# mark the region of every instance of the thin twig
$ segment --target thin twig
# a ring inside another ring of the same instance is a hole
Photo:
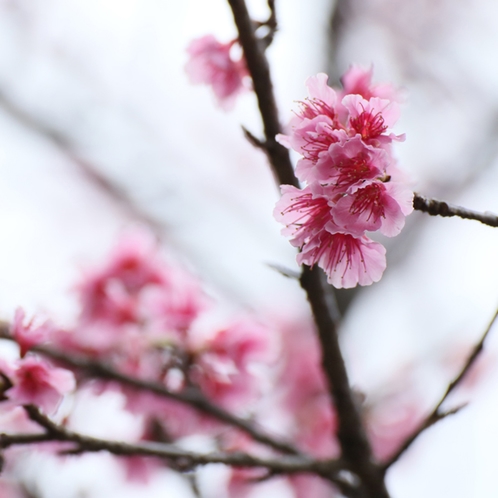
[[[484,343],[498,317],[498,310],[497,310],[481,338],[479,342],[474,347],[460,371],[448,386],[443,396],[432,411],[419,426],[404,442],[395,454],[384,464],[383,468],[384,472],[401,457],[412,444],[425,430],[444,418],[457,412],[466,405],[464,405],[445,411],[441,411],[442,406],[449,396],[461,382],[477,359],[483,349]]]
[[[189,470],[201,465],[217,463],[238,467],[255,468],[265,468],[279,474],[312,473],[334,480],[333,476],[343,469],[342,462],[335,460],[317,460],[302,456],[280,456],[276,458],[263,458],[240,452],[229,453],[223,452],[213,452],[207,454],[184,450],[174,445],[161,443],[129,443],[118,441],[112,441],[88,436],[75,432],[55,423],[45,415],[34,405],[26,405],[24,408],[31,419],[45,429],[45,434],[0,434],[0,447],[5,448],[16,445],[24,445],[43,442],[55,441],[75,443],[75,451],[65,451],[64,454],[105,451],[120,456],[148,456],[161,458],[174,461],[179,467]]]
[[[450,217],[458,217],[465,219],[475,220],[492,227],[498,227],[498,216],[490,212],[478,212],[462,207],[450,204],[444,201],[428,198],[417,193],[414,194],[413,205],[415,210],[421,211],[433,216]]]
[[[322,349],[322,365],[328,380],[329,389],[339,420],[337,435],[342,451],[342,456],[348,463],[352,472],[359,476],[364,497],[372,498],[388,498],[382,474],[373,459],[372,451],[363,426],[358,408],[355,403],[339,344],[336,325],[325,300],[318,267],[312,269],[304,267],[300,282],[307,295],[312,310]],[[228,0],[239,35],[239,41],[243,49],[248,69],[251,75],[264,128],[265,148],[272,170],[278,183],[298,186],[299,182],[295,176],[288,151],[275,141],[275,135],[282,133],[267,59],[255,35],[253,25],[244,0]]]
[[[265,143],[265,149],[274,174],[278,180],[279,184],[286,184],[298,186],[298,182],[295,176],[287,149],[277,142],[275,138],[281,131],[277,108],[273,92],[273,85],[271,80],[268,62],[254,31],[253,23],[249,16],[245,2],[241,0],[228,0],[232,11],[239,35],[239,41],[243,49],[247,66],[252,78],[254,91],[257,97],[258,104],[264,127]]]
[[[242,127],[242,128],[244,135],[249,142],[256,148],[260,149],[264,152],[266,152],[266,146],[265,142],[256,137],[253,133],[243,126]]]
[[[197,388],[187,388],[179,392],[173,392],[167,389],[164,385],[157,382],[139,379],[122,373],[103,363],[86,357],[68,354],[49,347],[40,345],[32,347],[31,350],[57,361],[67,366],[84,372],[87,377],[113,380],[139,390],[151,392],[159,396],[174,400],[188,405],[214,418],[237,428],[249,435],[256,441],[288,454],[303,455],[294,445],[275,437],[267,434],[253,422],[236,416],[209,401]],[[9,331],[9,326],[7,322],[0,322],[0,338],[14,340]]]

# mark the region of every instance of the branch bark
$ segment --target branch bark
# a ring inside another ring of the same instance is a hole
[[[166,459],[174,462],[176,468],[189,470],[197,466],[213,463],[220,463],[236,467],[257,468],[265,468],[276,474],[311,473],[323,476],[330,480],[336,480],[333,476],[343,468],[342,462],[334,460],[317,460],[302,456],[280,456],[276,458],[262,458],[242,452],[228,453],[224,452],[200,453],[184,450],[174,445],[161,443],[129,443],[118,441],[113,441],[82,435],[55,423],[45,415],[34,405],[23,406],[29,417],[44,429],[45,433],[31,434],[0,434],[0,447],[5,449],[11,446],[56,441],[74,443],[74,449],[62,450],[62,454],[78,454],[86,452],[95,452],[106,451],[115,455],[124,456],[148,456]]]
[[[432,411],[419,426],[405,441],[398,450],[383,467],[384,472],[400,458],[424,431],[447,416],[457,413],[465,405],[459,406],[453,409],[446,411],[441,411],[442,406],[449,396],[464,378],[479,356],[483,349],[485,341],[498,317],[498,309],[482,336],[479,342],[475,345],[466,361],[459,372],[448,386],[443,396]]]
[[[54,360],[68,367],[82,371],[90,378],[96,378],[113,380],[125,385],[139,390],[151,392],[158,396],[174,400],[188,405],[220,421],[237,428],[249,435],[256,441],[284,453],[304,456],[302,452],[292,444],[277,437],[268,435],[265,431],[258,427],[256,423],[236,416],[209,401],[200,391],[194,388],[188,388],[178,392],[169,391],[165,386],[157,382],[139,379],[117,371],[111,367],[93,359],[68,354],[49,347],[40,345],[31,348],[31,350]],[[14,340],[9,331],[9,325],[5,322],[0,322],[0,339]]]
[[[479,212],[438,200],[426,197],[416,193],[414,194],[413,205],[415,210],[427,213],[432,216],[451,217],[459,217],[463,219],[467,219],[479,221],[484,224],[493,227],[498,227],[498,216],[490,212]]]
[[[355,404],[346,369],[339,344],[336,325],[327,306],[320,280],[320,270],[316,267],[312,269],[304,267],[300,281],[302,287],[305,291],[312,310],[322,350],[322,365],[326,375],[331,396],[335,403],[339,421],[338,436],[343,458],[347,461],[349,467],[361,480],[361,495],[370,498],[388,498],[382,472],[374,461],[371,448],[363,427],[359,411]],[[282,132],[274,95],[268,62],[263,48],[255,35],[253,25],[244,0],[228,0],[239,35],[239,41],[243,49],[248,69],[251,75],[261,117],[263,122],[265,138],[264,145],[272,170],[279,184],[299,186],[299,182],[295,176],[288,151],[275,141],[275,136]]]

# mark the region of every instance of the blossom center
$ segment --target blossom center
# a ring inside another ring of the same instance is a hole
[[[373,114],[369,111],[364,111],[355,118],[352,118],[350,122],[351,125],[354,130],[361,135],[364,140],[375,138],[379,136],[387,129],[387,125],[384,124],[384,119],[380,112]]]
[[[373,217],[373,221],[377,221],[381,217],[385,217],[385,212],[384,205],[382,201],[383,194],[385,189],[382,184],[375,183],[359,190],[355,194],[355,199],[350,208],[350,214],[357,215],[363,213],[368,213],[367,222]]]
[[[335,186],[342,189],[346,189],[364,180],[368,175],[371,170],[367,154],[361,153],[353,158],[343,157],[336,162],[336,167],[339,172],[339,174],[336,179]]]

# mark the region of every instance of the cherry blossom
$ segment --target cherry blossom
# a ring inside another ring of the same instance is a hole
[[[274,217],[285,226],[281,233],[291,238],[291,243],[296,247],[302,248],[316,235],[320,233],[324,230],[327,223],[333,223],[331,202],[326,196],[313,193],[310,187],[306,187],[301,190],[295,187],[287,185],[281,185],[282,198],[277,202],[274,211]]]
[[[255,365],[268,359],[271,353],[270,332],[267,328],[253,321],[241,320],[218,330],[213,336],[200,345],[200,350],[196,353],[192,372],[194,381],[198,383],[205,394],[222,405],[233,408],[238,407],[257,397],[261,387],[260,380],[253,370]]]
[[[339,92],[341,97],[346,95],[355,94],[359,95],[365,99],[368,100],[373,97],[377,97],[388,100],[398,102],[402,100],[402,97],[399,91],[397,90],[389,83],[377,84],[372,84],[373,72],[373,67],[366,69],[356,65],[351,65],[341,78],[341,81],[343,88],[341,92]]]
[[[158,258],[156,254],[156,245],[150,236],[136,230],[123,238],[110,255],[108,264],[99,270],[86,276],[84,281],[78,288],[82,304],[82,310],[81,319],[83,323],[98,322],[102,321],[118,325],[138,320],[138,293],[148,285],[159,285],[164,282],[164,275]]]
[[[234,56],[232,48],[237,43],[237,39],[225,44],[218,41],[211,35],[207,35],[191,42],[187,50],[190,56],[185,68],[192,84],[207,84],[212,87],[219,104],[224,110],[233,107],[235,97],[244,90],[248,88],[247,80],[249,75],[244,58]]]
[[[32,320],[25,324],[25,313],[22,308],[18,308],[15,313],[12,325],[12,334],[20,348],[20,354],[23,358],[29,350],[34,346],[47,340],[51,333],[53,333],[54,328],[52,324],[48,322],[46,322],[36,327]]]
[[[405,218],[412,210],[413,193],[409,190],[392,157],[392,142],[404,140],[404,136],[392,134],[391,129],[400,115],[395,93],[389,86],[372,86],[370,72],[354,67],[345,76],[345,89],[336,91],[327,85],[328,78],[324,73],[307,79],[309,98],[303,102],[289,124],[290,134],[277,136],[278,142],[302,154],[295,169],[298,179],[307,184],[301,189],[289,186],[281,186],[282,196],[274,211],[275,218],[285,226],[281,233],[290,238],[290,243],[301,250],[296,262],[310,266],[317,264],[326,272],[328,282],[338,288],[349,288],[358,285],[369,285],[379,280],[386,266],[385,249],[378,243],[367,237],[366,232],[378,230],[388,237],[396,236],[404,226]]]
[[[53,413],[58,406],[63,396],[75,388],[75,381],[73,373],[65,369],[52,367],[45,362],[34,357],[28,357],[17,361],[15,367],[9,377],[13,384],[12,388],[8,389],[7,394],[10,400],[18,404],[35,404],[44,410],[48,413]]]
[[[334,221],[338,226],[344,227],[360,236],[364,231],[371,231],[380,230],[380,232],[389,237],[397,235],[401,230],[405,223],[405,215],[396,197],[396,189],[391,189],[392,183],[372,182],[366,186],[357,190],[353,193],[342,197],[338,200],[334,207],[333,213]]]

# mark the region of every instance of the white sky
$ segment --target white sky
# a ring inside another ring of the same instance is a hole
[[[211,32],[226,41],[235,35],[227,5],[221,0],[0,0],[0,93],[32,119],[58,131],[68,139],[74,156],[91,163],[130,195],[140,208],[164,225],[164,243],[194,268],[220,295],[267,317],[300,317],[307,308],[298,286],[269,269],[267,262],[295,268],[294,253],[270,215],[278,194],[263,156],[246,143],[239,128],[241,124],[258,133],[260,128],[253,95],[243,96],[232,114],[218,110],[208,88],[190,86],[183,70],[186,44],[193,38]],[[406,89],[407,99],[398,130],[407,134],[407,141],[396,148],[401,166],[409,172],[417,190],[477,209],[498,212],[496,153],[496,116],[498,107],[497,6],[493,0],[435,1],[367,0],[351,24],[338,58],[342,70],[352,63],[374,64],[377,81],[393,81]],[[439,365],[454,347],[469,345],[483,330],[498,304],[498,231],[468,221],[431,219],[415,212],[410,232],[389,244],[390,265],[382,282],[362,293],[345,322],[345,345],[356,385],[378,391],[405,363],[413,363],[428,406],[441,393],[448,375]],[[132,217],[82,177],[76,160],[0,106],[0,315],[8,319],[17,305],[70,322],[75,309],[71,288],[85,266],[97,263]],[[490,498],[498,495],[493,463],[498,433],[498,381],[492,372],[490,382],[480,390],[470,408],[428,432],[387,478],[395,498],[448,496]],[[284,118],[288,118],[295,101],[305,97],[304,79],[328,66],[324,56],[328,1],[280,0],[279,7],[280,29],[270,53],[278,99]],[[253,0],[254,13],[265,16],[264,1]],[[163,496],[163,480],[156,493],[151,486],[150,497]],[[143,496],[143,491],[126,488],[130,496]],[[96,490],[105,476],[95,471]],[[95,496],[111,492],[104,486]]]

